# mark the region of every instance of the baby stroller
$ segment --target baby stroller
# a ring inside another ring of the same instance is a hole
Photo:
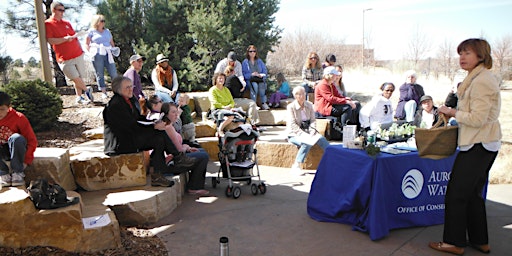
[[[236,112],[229,113],[225,112],[221,114],[213,115],[218,125],[223,121],[223,117],[227,115],[235,115],[235,121],[240,123],[237,127],[227,131],[223,135],[218,135],[218,139],[220,168],[217,177],[212,177],[212,187],[216,187],[220,182],[221,176],[229,181],[225,191],[227,197],[239,198],[241,194],[241,188],[234,183],[246,181],[247,185],[251,185],[251,193],[254,195],[266,193],[266,187],[265,183],[261,181],[257,159],[257,151],[254,147],[257,141],[259,134],[256,127],[245,123],[245,118],[242,113]],[[252,177],[258,177],[257,183],[253,183]],[[252,172],[255,166],[256,172]]]

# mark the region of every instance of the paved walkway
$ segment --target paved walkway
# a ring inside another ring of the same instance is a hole
[[[410,255],[420,256],[427,255],[449,255],[432,251],[426,244],[430,241],[439,241],[442,237],[443,225],[394,230],[384,239],[372,242],[367,234],[352,230],[349,225],[314,221],[307,215],[306,206],[308,194],[314,174],[298,177],[291,177],[287,168],[260,166],[261,176],[268,186],[266,195],[253,196],[250,191],[250,186],[244,185],[240,199],[228,198],[223,194],[228,181],[223,181],[214,190],[208,178],[206,187],[212,192],[212,196],[199,199],[189,195],[185,196],[182,204],[173,213],[156,224],[154,230],[165,243],[171,256],[191,255],[204,256],[219,255],[219,238],[226,235],[229,239],[230,255],[288,255],[393,255],[397,256]],[[490,240],[493,255],[511,255],[512,249],[512,185],[489,185],[487,206]],[[484,255],[468,247],[464,255]],[[210,166],[209,171],[215,170],[216,167]]]

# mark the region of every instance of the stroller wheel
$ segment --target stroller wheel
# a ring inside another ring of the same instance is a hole
[[[240,197],[241,193],[241,188],[237,186],[235,188],[234,186],[233,193],[233,197],[234,199],[238,199]]]
[[[218,182],[216,178],[217,177],[212,177],[211,179],[212,187],[215,188],[216,188]]]
[[[225,191],[225,195],[228,197],[231,197],[233,194],[233,187],[231,186],[227,186]]]
[[[266,185],[262,182],[258,187],[260,191],[261,194],[265,194],[267,190],[266,187]]]
[[[251,187],[251,193],[256,196],[258,193],[258,188],[256,184],[252,184]]]

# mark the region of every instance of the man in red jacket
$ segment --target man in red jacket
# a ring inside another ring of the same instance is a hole
[[[0,162],[0,184],[3,186],[16,186],[25,185],[24,176],[25,176],[24,171],[27,166],[31,164],[34,158],[34,152],[37,146],[37,140],[33,130],[28,120],[25,115],[17,111],[11,107],[11,101],[9,95],[4,92],[0,92],[0,153],[1,157]],[[10,161],[12,174],[10,174],[9,169],[5,161]]]

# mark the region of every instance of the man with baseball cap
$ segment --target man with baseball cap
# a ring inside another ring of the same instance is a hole
[[[214,73],[224,73],[225,70],[228,65],[233,67],[234,69],[234,75],[239,79],[242,84],[244,89],[245,89],[246,85],[246,82],[243,76],[241,63],[237,60],[237,56],[235,52],[234,51],[230,51],[227,56],[227,57],[221,60],[217,65],[215,69]]]
[[[438,120],[438,112],[437,107],[434,106],[432,97],[428,95],[423,95],[420,99],[421,108],[420,109],[416,111],[414,119],[413,124],[414,125],[418,127],[430,129]]]
[[[172,102],[178,104],[179,94],[178,90],[179,86],[176,73],[169,63],[169,59],[163,54],[158,54],[156,58],[156,65],[152,72],[151,77],[152,81],[155,86],[155,94],[164,102]]]
[[[141,70],[143,65],[146,58],[138,54],[136,54],[131,56],[129,60],[130,62],[130,68],[125,72],[123,76],[126,77],[130,78],[132,82],[134,87],[133,90],[133,94],[136,98],[138,100],[144,99],[146,98],[142,90],[141,79],[139,73]]]
[[[74,30],[69,22],[63,19],[65,8],[62,2],[54,1],[51,5],[52,16],[45,21],[46,37],[47,41],[51,44],[56,56],[56,59],[61,69],[66,76],[73,81],[74,85],[77,103],[87,104],[94,100],[91,87],[86,86],[83,79],[86,75],[85,64],[83,57],[84,53],[78,40],[78,35]],[[82,91],[86,94],[88,99],[82,97]]]

